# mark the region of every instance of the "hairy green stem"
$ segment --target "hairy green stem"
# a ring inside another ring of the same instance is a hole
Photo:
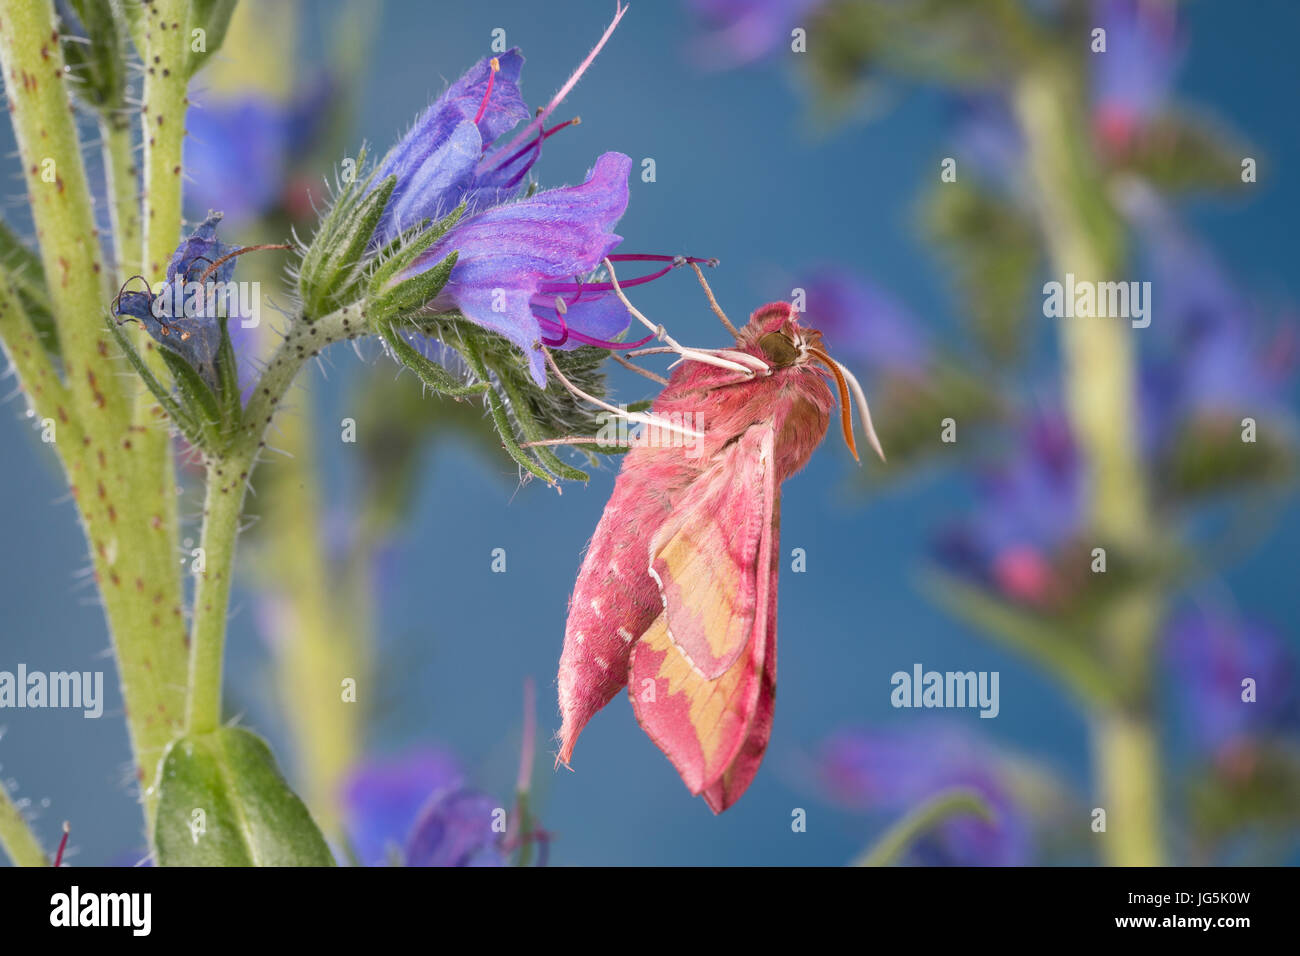
[[[50,861],[17,805],[13,801],[1,781],[0,783],[0,846],[16,866],[50,866]]]
[[[101,117],[100,127],[103,144],[103,157],[113,235],[116,264],[115,281],[120,284],[133,275],[142,274],[143,233],[142,228],[139,177],[134,151],[133,126],[128,116]]]
[[[1078,317],[1061,320],[1067,408],[1088,475],[1090,525],[1101,540],[1139,556],[1151,550],[1157,531],[1149,506],[1137,439],[1136,383],[1133,332],[1127,320],[1117,317]],[[1104,613],[1097,636],[1105,664],[1120,692],[1117,701],[1095,711],[1093,742],[1100,790],[1111,828],[1104,844],[1104,856],[1113,865],[1160,865],[1164,858],[1160,828],[1159,760],[1149,691],[1151,659],[1162,607],[1159,592],[1145,588],[1125,596]],[[1103,182],[1093,167],[1090,144],[1076,117],[1087,116],[1084,98],[1065,61],[1051,51],[1020,81],[1014,100],[1028,146],[1028,157],[1044,230],[1058,279],[1072,272],[1078,281],[1113,281],[1123,260],[1121,224],[1108,202]]]
[[[201,542],[205,569],[197,580],[192,625],[186,725],[191,733],[210,732],[220,725],[224,640],[232,571],[242,503],[247,484],[265,442],[263,437],[278,405],[304,363],[333,342],[363,334],[367,325],[359,306],[346,307],[314,322],[296,321],[271,357],[243,412],[240,427],[226,455],[209,460]]]
[[[59,428],[59,443],[75,437],[79,446],[73,452],[64,443],[58,447],[87,537],[113,640],[146,821],[153,817],[152,775],[162,751],[179,728],[183,712],[185,639],[173,525],[164,518],[175,510],[174,496],[141,477],[137,464],[143,442],[167,440],[166,423],[132,424],[130,402],[117,356],[103,335],[101,317],[111,295],[110,280],[96,234],[91,201],[50,0],[8,4],[0,18],[0,61],[61,348],[68,402],[66,427]],[[17,363],[30,396],[53,393],[48,374],[31,358],[28,369]],[[7,349],[21,357],[21,344],[5,332]]]

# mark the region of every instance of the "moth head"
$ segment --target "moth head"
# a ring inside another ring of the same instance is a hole
[[[766,361],[775,369],[780,369],[804,366],[832,377],[838,389],[845,442],[856,459],[858,455],[853,433],[852,406],[856,400],[869,442],[883,461],[885,456],[874,427],[863,389],[851,372],[832,358],[827,350],[820,331],[801,325],[799,312],[788,303],[776,302],[765,306],[754,312],[746,330],[753,338]]]

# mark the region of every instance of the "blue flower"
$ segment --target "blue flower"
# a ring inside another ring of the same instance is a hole
[[[1001,756],[982,742],[950,727],[931,727],[902,730],[867,730],[839,732],[823,745],[818,761],[820,782],[834,801],[854,810],[899,815],[951,788],[962,787],[975,791],[994,813],[991,822],[969,815],[950,818],[911,847],[914,862],[931,865],[1025,865],[1033,862],[1034,846],[1032,819],[1013,793]]]
[[[443,752],[421,751],[396,759],[368,761],[355,769],[342,786],[346,834],[359,861],[365,866],[380,866],[396,862],[408,866],[471,866],[504,864],[503,835],[492,828],[500,805],[485,795],[464,785],[462,774],[455,760]]]
[[[1106,52],[1092,54],[1093,124],[1101,144],[1114,148],[1123,148],[1166,104],[1178,62],[1178,31],[1173,4],[1148,0],[1098,0],[1094,3],[1095,25],[1106,30]]]
[[[439,298],[428,306],[431,312],[459,311],[476,324],[502,335],[524,350],[534,380],[543,387],[546,380],[545,361],[539,347],[543,342],[543,330],[559,333],[559,318],[553,309],[558,287],[582,291],[571,280],[594,270],[622,239],[611,230],[627,206],[630,157],[617,153],[602,154],[582,185],[548,190],[530,198],[494,207],[461,221],[411,265],[407,276],[431,267],[455,249],[458,260]],[[623,332],[631,316],[604,291],[569,304],[563,317],[567,341],[551,340],[551,344],[575,347],[584,338],[605,339]]]

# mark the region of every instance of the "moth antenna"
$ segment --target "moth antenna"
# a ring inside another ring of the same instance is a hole
[[[668,334],[664,326],[652,323],[632,304],[620,286],[611,259],[607,256],[603,261],[610,277],[610,283],[616,295],[628,311],[672,351],[685,358],[753,376],[753,369],[733,361],[719,357],[708,351],[684,348]]]
[[[845,367],[820,350],[810,348],[809,352],[823,362],[837,379],[837,383],[842,379],[842,384],[847,384],[855,399],[863,422],[863,426],[870,445],[884,463],[887,459],[875,430],[865,394],[856,377]],[[851,439],[849,439],[850,449],[854,448]]]
[[[690,264],[696,275],[705,293],[713,312],[720,320],[738,343],[741,341],[739,332],[719,305],[698,263],[691,260]],[[717,265],[717,259],[711,261],[711,265]]]
[[[620,417],[694,438],[704,438],[703,434],[652,415],[646,415],[621,409],[590,395],[571,383],[564,375],[548,349],[542,345],[541,350],[552,370],[565,388],[572,394],[579,398]]]

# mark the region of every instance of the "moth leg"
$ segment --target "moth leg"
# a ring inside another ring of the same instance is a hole
[[[522,442],[519,443],[521,447],[578,445],[599,445],[603,447],[624,447],[629,448],[634,447],[631,439],[617,440],[608,440],[587,436],[569,436],[560,438]]]
[[[664,326],[652,323],[629,301],[619,284],[612,262],[607,256],[604,261],[614,291],[619,299],[632,315],[673,351],[683,358],[712,365],[753,376],[754,370],[747,366],[731,360],[720,357],[707,350],[690,349],[682,346],[668,334]]]
[[[739,342],[740,338],[739,332],[719,305],[699,265],[694,262],[690,263],[706,295],[712,310],[735,339]]]
[[[663,386],[667,386],[669,383],[668,379],[646,369],[640,367],[629,361],[617,352],[611,352],[611,358],[616,362],[626,368],[654,381]]]

